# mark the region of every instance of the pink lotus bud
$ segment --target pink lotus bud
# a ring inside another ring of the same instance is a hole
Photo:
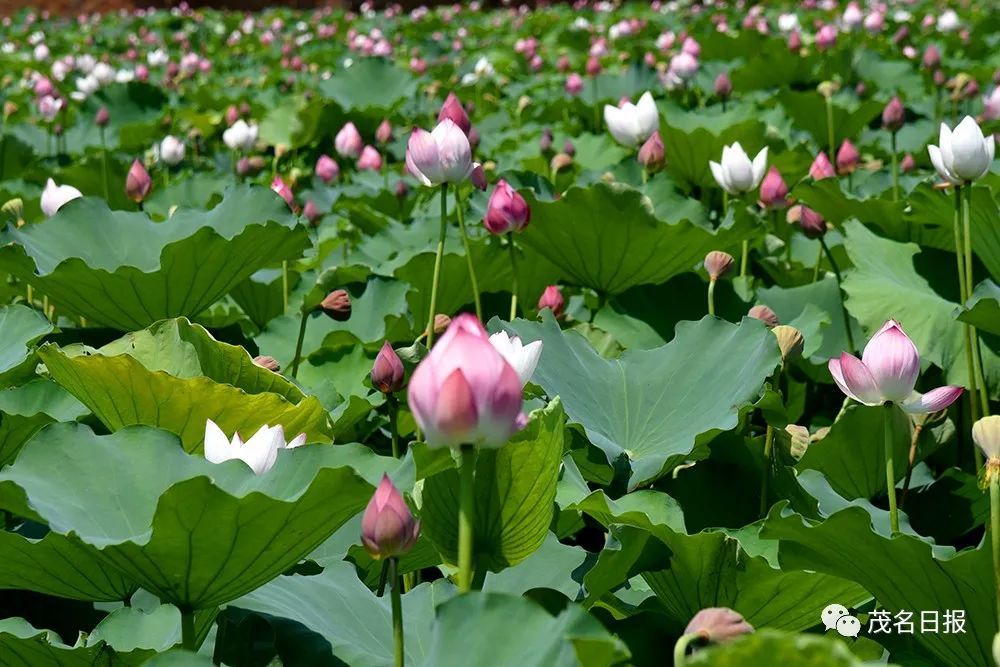
[[[821,151],[814,160],[809,171],[809,176],[815,180],[819,180],[836,176],[835,170],[825,153]]]
[[[438,122],[440,123],[446,119],[450,119],[456,125],[468,136],[471,128],[471,122],[467,113],[457,96],[452,91],[447,97],[438,114]]]
[[[582,77],[578,73],[574,72],[567,77],[565,84],[565,89],[567,93],[573,96],[577,96],[582,92],[584,84]]]
[[[769,328],[776,326],[780,323],[777,315],[772,309],[765,305],[755,305],[748,312],[748,316],[763,321]]]
[[[681,50],[682,52],[690,55],[696,58],[700,57],[701,50],[700,45],[693,37],[688,36],[684,39]]]
[[[834,46],[837,39],[837,30],[834,26],[827,24],[820,28],[816,35],[816,45],[818,50],[824,51]]]
[[[734,257],[728,253],[721,251],[711,251],[706,256],[704,262],[704,266],[711,280],[715,281],[727,274],[732,268],[734,264]]]
[[[253,359],[253,363],[259,366],[276,373],[280,371],[280,365],[278,361],[272,357],[268,356],[258,356]]]
[[[320,305],[320,309],[328,316],[337,321],[346,321],[350,318],[352,311],[352,306],[350,296],[346,290],[338,289],[329,293],[323,300]]]
[[[363,170],[380,171],[382,167],[382,158],[378,151],[372,145],[366,145],[362,151],[357,164],[358,169]]]
[[[474,163],[473,168],[470,174],[469,179],[474,187],[481,191],[486,191],[488,184],[487,179],[482,165],[478,163]]]
[[[902,128],[905,118],[905,111],[902,103],[898,96],[894,96],[882,111],[882,124],[884,128],[892,132],[895,132]]]
[[[910,153],[906,153],[900,162],[900,171],[903,173],[907,173],[911,171],[915,168],[915,161],[913,155]]]
[[[148,81],[149,75],[149,71],[147,66],[140,64],[135,69],[135,76],[138,81],[143,82]]]
[[[909,38],[909,31],[908,27],[904,25],[899,28],[893,36],[892,40],[894,44],[900,44]],[[880,32],[884,26],[884,19],[881,14],[876,15],[881,19],[881,22],[876,22],[877,28],[871,32]],[[868,26],[868,22],[866,19],[866,27]]]
[[[554,317],[559,318],[563,314],[565,306],[565,302],[558,285],[548,285],[545,289],[539,299],[536,307],[540,311],[547,308],[552,310]]]
[[[384,475],[362,517],[361,537],[364,548],[372,558],[378,560],[400,556],[409,552],[417,541],[420,530],[420,522],[415,520],[403,497],[392,483],[388,476]]]
[[[275,175],[271,184],[271,189],[282,197],[291,208],[295,207],[294,195],[291,189],[283,180],[280,175]]]
[[[787,198],[788,188],[776,167],[771,166],[761,183],[760,190],[760,202],[766,209],[784,209],[788,204]]]
[[[836,164],[838,173],[842,175],[853,173],[856,169],[860,161],[860,156],[858,150],[850,140],[845,139],[838,150],[836,157]]]
[[[568,56],[564,54],[559,56],[557,63],[557,70],[562,73],[567,72],[570,68],[570,62]]]
[[[716,78],[714,84],[714,91],[717,97],[724,99],[728,99],[732,91],[732,84],[727,72],[721,72]]]
[[[426,72],[427,66],[426,61],[420,58],[415,57],[410,59],[409,67],[412,72],[418,75],[420,75]]]
[[[474,167],[471,157],[472,150],[467,136],[451,119],[445,118],[431,133],[419,128],[414,129],[408,141],[406,156],[407,170],[425,186],[437,186],[444,182],[457,183],[464,181],[470,174]]]
[[[540,152],[545,153],[551,151],[553,142],[553,136],[550,128],[544,128],[539,143]]]
[[[497,183],[489,199],[487,210],[484,220],[484,225],[491,234],[499,235],[522,230],[527,226],[530,221],[531,211],[525,199],[504,180],[500,179]]]
[[[683,634],[692,634],[697,633],[707,641],[713,643],[723,643],[745,634],[753,632],[754,628],[737,612],[728,608],[708,608],[700,610],[691,620]]]
[[[937,69],[941,63],[941,53],[935,45],[931,44],[927,48],[924,53],[922,59],[922,63],[925,68],[931,70]]]
[[[805,236],[811,239],[816,239],[824,236],[827,231],[827,223],[819,213],[809,207],[802,205],[798,205],[791,208],[788,213],[787,218],[788,222],[792,224],[798,224]]]
[[[645,141],[638,152],[637,158],[639,163],[644,167],[647,172],[654,173],[658,171],[664,167],[666,163],[665,154],[665,148],[658,129]]]
[[[375,134],[376,140],[380,145],[385,145],[392,141],[393,137],[393,129],[391,124],[388,119],[384,119],[379,125]]]
[[[399,180],[396,184],[394,191],[395,196],[400,199],[404,199],[409,193],[409,189],[405,181]]]
[[[363,146],[363,140],[358,130],[354,124],[348,121],[337,134],[334,141],[336,152],[342,157],[357,158],[360,156]]]
[[[239,111],[235,105],[230,105],[227,109],[225,115],[225,121],[227,126],[231,127],[240,117]]]
[[[599,59],[595,56],[589,56],[586,62],[585,70],[587,75],[591,77],[595,77],[603,70]]]
[[[321,179],[324,183],[329,184],[339,178],[340,172],[339,165],[330,157],[324,154],[319,157],[316,163],[314,170],[316,176]]]
[[[398,391],[403,387],[403,383],[405,371],[401,360],[389,342],[385,341],[374,362],[370,375],[373,386],[385,395]]]
[[[568,138],[564,141],[563,152],[571,158],[575,156],[575,147],[572,141]]]
[[[314,201],[310,199],[306,203],[303,209],[303,214],[309,222],[311,226],[316,227],[319,219],[322,215]]]
[[[415,420],[424,433],[426,441],[430,447],[453,446],[469,444],[485,447],[500,447],[525,424],[525,418],[522,412],[522,383],[516,371],[494,347],[480,321],[470,314],[461,314],[452,321],[447,330],[417,367],[409,383],[408,401]]]
[[[470,146],[473,151],[477,148],[480,142],[481,138],[479,133],[475,127],[472,127],[467,134]]]
[[[56,90],[48,77],[41,77],[36,80],[33,88],[35,96],[40,99],[49,96],[56,96]]]
[[[793,52],[797,52],[801,49],[802,45],[802,40],[799,31],[796,30],[791,32],[788,38],[787,42],[787,46],[789,50]]]
[[[127,174],[125,188],[127,196],[133,201],[137,203],[142,202],[152,189],[152,181],[148,172],[139,160],[134,160]]]
[[[864,82],[858,82],[855,87],[855,92],[858,97],[865,97],[867,93],[867,88]]]
[[[106,127],[110,120],[110,115],[108,110],[106,106],[101,106],[96,113],[94,121],[98,127]]]

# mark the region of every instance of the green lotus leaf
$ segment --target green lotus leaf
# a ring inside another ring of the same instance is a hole
[[[816,143],[829,153],[829,147],[826,102],[823,96],[814,90],[806,91],[798,91],[787,89],[778,93],[777,98],[797,126],[807,131]],[[859,102],[845,96],[836,96],[832,104],[833,124],[836,135],[835,140],[837,147],[844,137],[856,137],[865,126],[882,111],[885,103],[870,99]]]
[[[959,321],[967,322],[986,333],[1000,336],[1000,286],[991,280],[987,280],[976,286],[964,311],[958,316]]]
[[[0,388],[19,383],[33,376],[37,361],[31,346],[44,336],[52,332],[54,328],[48,319],[33,309],[22,305],[10,305],[0,308],[0,337],[4,342],[0,354]]]
[[[356,457],[356,449],[348,446],[312,446],[280,452],[274,468],[258,477],[240,460],[217,465],[182,451],[174,435],[145,427],[129,428],[108,436],[96,436],[84,425],[53,424],[31,441],[14,464],[0,473],[0,503],[15,513],[44,522],[58,535],[72,534],[141,587],[184,609],[210,609],[252,591],[297,563],[365,505],[374,489],[349,466]]]
[[[69,393],[50,380],[39,378],[23,385],[0,392],[0,467],[14,460],[21,447],[44,426],[55,421],[74,421],[90,412]]]
[[[105,643],[101,642],[90,645],[79,642],[74,646],[65,645],[54,631],[37,629],[24,619],[15,617],[0,620],[0,653],[5,667],[92,667],[96,665],[106,665],[110,667],[127,667],[143,664],[145,660],[154,655],[155,651],[141,650],[124,653],[117,653]]]
[[[283,259],[297,258],[308,243],[308,236],[276,194],[261,187],[237,186],[227,189],[222,202],[208,212],[180,209],[165,223],[155,222],[140,212],[112,211],[102,200],[85,198],[73,201],[46,221],[0,234],[0,268],[32,284],[51,298],[59,311],[83,317],[90,322],[124,330],[139,329],[164,318],[197,315],[260,268]]]
[[[562,332],[549,311],[544,313],[540,323],[518,320],[504,327],[527,341],[543,340],[545,349],[532,380],[552,396],[560,396],[569,420],[583,426],[590,441],[603,450],[610,463],[624,456],[631,465],[630,488],[656,479],[687,458],[705,458],[702,435],[736,427],[741,410],[758,398],[766,380],[780,360],[776,339],[759,321],[745,318],[738,326],[709,316],[697,322],[679,322],[674,340],[656,349],[624,352],[618,359],[605,359],[577,332]]]
[[[365,58],[359,60],[346,69],[340,71],[328,79],[320,83],[319,90],[322,95],[334,101],[345,110],[365,111],[370,109],[376,111],[388,111],[412,96],[416,92],[417,82],[409,72],[381,58]]]
[[[855,656],[844,641],[837,637],[832,638],[809,635],[797,635],[771,630],[764,630],[752,633],[721,645],[716,645],[700,650],[684,663],[693,667],[742,667],[746,665],[769,664],[793,667],[873,667],[886,664],[880,661],[863,662]]]

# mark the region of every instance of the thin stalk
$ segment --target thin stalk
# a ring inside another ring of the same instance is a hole
[[[291,371],[292,378],[296,378],[300,362],[303,344],[308,320],[309,312],[303,307],[301,315],[300,325],[294,354]]]
[[[675,667],[682,667],[686,661],[686,655],[688,647],[692,644],[703,640],[703,635],[699,632],[694,632],[683,635],[677,642],[674,648],[673,663]]]
[[[924,426],[922,423],[915,425],[913,433],[911,437],[911,442],[908,456],[907,469],[900,502],[900,507],[905,508],[906,502],[911,481],[914,464],[920,437],[923,431]]]
[[[598,94],[598,85],[597,78],[595,75],[592,79],[592,84],[594,103],[594,125],[595,133],[600,133],[600,106]]]
[[[649,173],[644,167],[641,171],[641,180],[643,187],[647,184],[649,177]]]
[[[391,435],[392,454],[394,458],[400,458],[399,436],[398,429],[398,414],[399,406],[398,401],[392,393],[388,393],[386,398],[389,412],[389,420]]]
[[[818,282],[820,270],[824,253],[822,245],[821,245],[818,252],[813,274],[812,283]]]
[[[767,503],[769,480],[773,468],[774,450],[773,446],[774,436],[774,428],[768,423],[766,433],[764,450],[765,466],[761,481],[760,512],[761,517],[765,517],[768,506]]]
[[[288,261],[283,259],[282,266],[282,285],[283,307],[282,313],[286,312],[288,307],[289,288],[288,273]]]
[[[516,250],[514,242],[513,233],[508,233],[508,243],[512,274],[512,280],[510,314],[510,322],[515,319],[517,311],[517,303],[518,281],[517,271]]]
[[[835,136],[834,127],[832,100],[830,97],[825,97],[828,135],[829,151],[830,158],[834,158],[836,154]]]
[[[102,181],[105,201],[109,200],[108,160],[108,152],[105,137],[105,127],[100,127],[99,131],[102,149]]]
[[[5,116],[0,124],[0,182],[4,181],[4,168],[6,148],[7,141],[6,140],[6,118]]]
[[[971,227],[971,214],[973,199],[973,188],[970,184],[966,189],[965,205],[963,215],[966,286],[966,301],[971,297],[974,286],[974,270],[972,250]],[[989,416],[989,402],[988,389],[984,380],[982,367],[981,352],[979,348],[978,333],[970,324],[966,325],[971,345],[974,379],[980,402],[980,417]]]
[[[404,646],[403,623],[401,600],[401,581],[398,572],[398,558],[389,558],[389,577],[391,581],[391,598],[395,667],[404,667]]]
[[[884,408],[884,451],[886,478],[892,536],[899,534],[899,524],[895,483],[892,435],[892,415],[893,406],[891,402],[886,402]]]
[[[195,652],[198,650],[194,614],[193,610],[182,610],[181,615],[182,637],[182,645],[185,650]]]
[[[959,280],[960,298],[963,305],[968,301],[970,288],[966,280],[965,257],[962,239],[962,186],[955,186],[955,214],[953,220],[953,226],[957,271]],[[969,411],[970,423],[977,421],[978,405],[976,395],[977,382],[973,359],[971,324],[965,323],[963,327],[965,353],[968,382]],[[974,456],[977,469],[981,467],[983,462],[982,455],[978,447],[973,446]]]
[[[891,134],[892,172],[893,194],[893,201],[896,202],[899,198],[899,174],[897,148],[897,134],[894,130]]]
[[[708,315],[715,316],[714,298],[714,294],[715,286],[717,281],[714,279],[710,279],[707,292]]]
[[[473,573],[472,551],[473,543],[474,499],[474,476],[476,460],[475,448],[471,445],[461,445],[460,450],[460,490],[459,521],[458,588],[460,593],[467,593],[471,588]]]
[[[997,606],[998,618],[1000,618],[1000,470],[993,470],[990,480],[991,538],[992,556],[996,590],[995,595]],[[991,467],[999,463],[994,459],[990,462]]]
[[[471,248],[464,219],[464,213],[459,188],[455,187],[455,196],[456,212],[464,247],[468,272],[473,293],[475,307],[477,318],[482,322],[482,309],[479,289],[474,267],[474,263],[471,252]]]
[[[823,237],[820,237],[821,250],[826,256],[834,273],[837,283],[845,329],[849,347],[852,353],[856,350],[853,338],[849,315],[844,302],[842,287],[842,276],[832,254]]]
[[[447,230],[447,183],[441,183],[440,228],[433,273],[431,294],[427,328],[427,349],[431,348],[433,344],[434,328],[434,321],[436,310],[438,286]]]

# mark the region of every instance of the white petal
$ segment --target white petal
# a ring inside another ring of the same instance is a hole
[[[229,440],[219,426],[212,419],[207,419],[205,432],[204,447],[205,458],[212,463],[219,463],[231,459],[234,455]]]
[[[752,164],[753,182],[753,188],[757,187],[763,179],[767,166],[768,148],[764,147],[756,156],[753,160]]]

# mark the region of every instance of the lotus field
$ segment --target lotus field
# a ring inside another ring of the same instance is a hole
[[[578,3],[549,6],[439,6],[237,12],[185,7],[66,17],[22,10],[0,24],[0,666],[313,667],[711,667],[994,667],[1000,663],[1000,350],[1000,179],[993,134],[1000,130],[1000,17],[988,2]]]

